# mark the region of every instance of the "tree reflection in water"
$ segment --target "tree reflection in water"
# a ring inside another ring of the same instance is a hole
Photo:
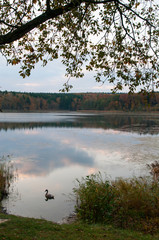
[[[25,119],[20,122],[18,118],[10,118],[6,121],[2,119],[0,122],[0,131],[5,130],[6,131],[10,129],[14,130],[15,129],[23,129],[44,128],[55,127],[53,128],[59,127],[64,128],[62,127],[70,128],[68,127],[75,128],[73,127],[80,128],[95,128],[110,129],[119,130],[127,132],[135,132],[141,134],[149,134],[153,135],[159,134],[159,115],[149,115],[145,113],[140,114],[130,113],[117,113],[111,114],[113,113],[97,114],[77,114],[70,113],[66,114],[67,119],[63,119],[64,115],[60,114],[56,114],[56,119],[54,119],[54,113],[52,113],[52,117],[47,118],[47,115],[51,113],[45,113],[46,119],[36,117],[36,119],[32,118]],[[35,115],[39,115],[43,113],[35,113]],[[17,116],[20,114],[22,113],[18,113]]]

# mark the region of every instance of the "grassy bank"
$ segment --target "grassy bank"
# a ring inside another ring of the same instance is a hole
[[[59,225],[48,221],[36,219],[26,218],[19,217],[15,216],[0,214],[0,219],[5,218],[9,219],[8,221],[0,224],[0,240],[31,240],[35,239],[42,240],[82,240],[94,240],[92,239],[99,240],[159,240],[159,234],[151,235],[133,231],[129,230],[123,230],[115,228],[111,225],[93,224],[88,224],[80,222],[76,222],[72,224],[67,224]]]

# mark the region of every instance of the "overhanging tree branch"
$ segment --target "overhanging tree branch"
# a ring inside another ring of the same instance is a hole
[[[75,8],[79,6],[82,2],[81,0],[72,0],[71,3],[68,4],[64,6],[52,10],[47,8],[46,12],[42,14],[30,21],[25,24],[23,24],[15,30],[8,33],[4,35],[0,36],[0,45],[5,45],[3,44],[11,43],[21,38],[32,30],[37,27],[41,24],[45,22],[50,19],[53,19]],[[50,1],[47,1],[47,5],[48,3]]]
[[[107,81],[116,85],[115,89],[121,90],[122,84],[129,87],[131,93],[137,86],[144,85],[149,88],[149,83],[156,80],[156,86],[159,87],[158,80],[158,67],[159,69],[158,57],[159,51],[158,46],[158,23],[159,19],[158,16],[159,6],[151,0],[146,0],[146,4],[141,0],[64,0],[40,0],[26,1],[16,0],[11,4],[8,0],[0,4],[0,52],[6,59],[8,63],[13,65],[20,64],[21,66],[19,73],[23,77],[29,76],[31,71],[39,61],[45,66],[48,62],[61,57],[62,61],[66,68],[66,76],[73,78],[83,77],[84,73],[84,66],[86,63],[86,70],[90,71],[95,70],[97,74],[95,78],[97,82],[103,82]],[[68,81],[64,86],[67,91],[69,89]],[[100,37],[104,32],[104,37]]]
[[[101,4],[110,3],[112,2],[117,3],[133,13],[138,17],[147,23],[148,25],[153,26],[148,20],[149,19],[144,18],[141,16],[131,8],[125,4],[124,4],[118,0],[100,0],[102,1],[96,0],[98,1],[90,0],[73,0],[68,4],[64,6],[61,6],[57,8],[53,9],[50,8],[50,0],[46,0],[46,9],[45,13],[42,14],[30,21],[20,26],[14,26],[10,32],[4,35],[1,35],[0,38],[0,46],[3,45],[14,42],[15,41],[21,38],[32,30],[37,27],[41,24],[45,22],[50,19],[53,19],[65,13],[70,11],[79,6],[83,3],[94,4]],[[9,24],[3,23],[5,24],[9,26]]]

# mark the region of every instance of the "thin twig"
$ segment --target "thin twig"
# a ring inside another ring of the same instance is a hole
[[[130,7],[124,4],[118,0],[117,1],[117,2],[128,10],[135,14],[135,15],[144,21],[149,25],[155,28],[155,27],[152,23],[148,21],[149,20],[143,17],[135,11]]]

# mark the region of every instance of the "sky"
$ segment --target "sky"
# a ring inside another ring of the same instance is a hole
[[[52,62],[43,67],[38,63],[32,71],[30,76],[23,79],[19,74],[20,66],[18,65],[14,66],[10,65],[7,65],[6,59],[0,56],[0,91],[5,91],[32,92],[42,92],[57,93],[63,88],[63,84],[67,81],[67,77],[65,77],[65,66],[61,63],[59,59]],[[71,79],[69,83],[73,85],[73,89],[71,89],[70,93],[85,92],[110,92],[113,86],[106,82],[105,84],[97,83],[94,78],[95,73],[91,72],[86,72],[85,77],[78,79]]]

